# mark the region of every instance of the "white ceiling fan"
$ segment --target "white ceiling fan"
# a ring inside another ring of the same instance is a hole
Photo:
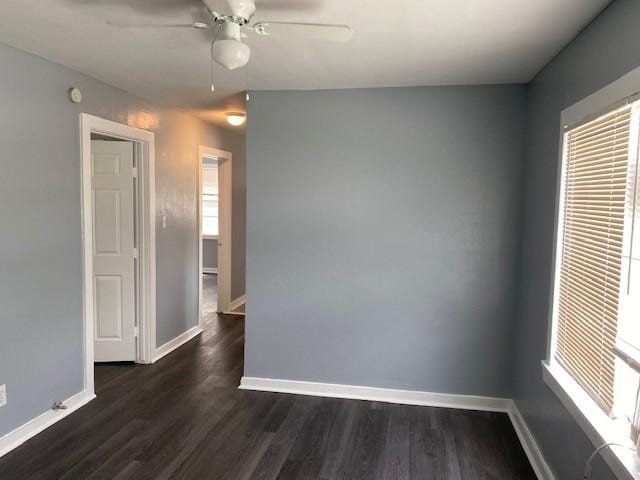
[[[230,15],[218,13],[215,9],[214,0],[202,0],[211,17],[211,22],[194,22],[190,24],[161,24],[127,25],[110,22],[109,23],[120,26],[164,28],[190,28],[203,30],[210,29],[215,32],[212,42],[212,60],[229,70],[233,70],[243,67],[248,63],[250,56],[250,47],[242,40],[247,37],[242,31],[243,29],[251,31],[262,37],[276,36],[281,37],[294,37],[333,42],[347,42],[353,37],[353,29],[349,25],[266,21],[258,21],[252,22],[256,9],[254,0],[225,0],[230,10]]]

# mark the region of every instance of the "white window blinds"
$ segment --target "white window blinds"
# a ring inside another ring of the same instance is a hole
[[[607,413],[611,412],[614,402],[614,374],[615,364],[614,347],[616,339],[625,211],[625,198],[627,185],[631,106],[626,106],[573,129],[565,134],[560,234],[559,272],[556,303],[556,337],[555,358]]]

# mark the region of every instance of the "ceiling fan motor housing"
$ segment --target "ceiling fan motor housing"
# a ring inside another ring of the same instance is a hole
[[[227,21],[222,25],[220,34],[223,39],[225,39],[241,41],[241,30],[239,24],[231,21]]]

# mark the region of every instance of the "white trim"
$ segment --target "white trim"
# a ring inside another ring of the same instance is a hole
[[[595,448],[610,442],[632,445],[627,432],[615,432],[612,428],[612,422],[596,403],[592,400],[580,385],[560,366],[554,363],[550,364],[543,362],[542,364],[544,381],[559,399],[567,410],[587,435]],[[634,451],[614,446],[603,450],[599,453],[618,479],[635,480],[640,479],[640,459],[636,456]]]
[[[93,279],[91,185],[91,132],[133,141],[135,145],[138,160],[139,196],[139,248],[141,268],[139,273],[140,285],[140,313],[138,317],[139,335],[135,360],[139,363],[152,363],[156,345],[155,331],[156,315],[156,268],[155,245],[155,139],[154,133],[84,113],[80,113],[81,166],[81,201],[83,252],[83,300],[84,322],[84,391],[94,394],[94,343],[93,329],[94,325],[93,310]]]
[[[247,303],[247,296],[245,295],[241,295],[243,296],[237,298],[229,304],[229,310],[225,312],[224,313],[232,315],[244,315],[244,313],[236,312],[233,311],[237,308],[238,308]]]
[[[203,267],[203,269],[202,269],[204,274],[217,274],[218,272],[218,268],[216,267]]]
[[[561,127],[565,128],[585,121],[620,106],[638,99],[636,97],[640,91],[640,66],[621,77],[617,80],[590,95],[582,100],[567,108],[561,112]]]
[[[197,221],[198,243],[198,317],[200,327],[204,326],[203,309],[203,242],[201,208],[202,174],[203,157],[214,157],[218,159],[219,204],[218,261],[217,271],[218,275],[217,290],[217,312],[226,312],[231,301],[232,249],[232,157],[231,152],[200,145],[198,150],[197,169]]]
[[[562,245],[564,226],[564,216],[560,213],[564,211],[565,181],[564,183],[565,167],[565,160],[567,144],[567,137],[565,133],[561,132],[561,138],[558,157],[560,160],[557,167],[557,177],[556,194],[554,206],[556,214],[554,220],[554,238],[552,262],[552,278],[550,284],[550,294],[552,300],[548,306],[547,321],[547,347],[546,349],[547,359],[555,357],[556,334],[557,310],[558,305],[557,300],[559,293],[560,284],[559,280],[561,264],[562,250],[561,245]]]
[[[0,458],[47,428],[61,420],[89,402],[97,396],[91,391],[86,390],[74,395],[63,402],[67,408],[64,410],[49,410],[31,420],[0,438]]]
[[[515,402],[511,399],[508,414],[515,431],[529,461],[536,475],[539,480],[555,480],[555,476],[546,461],[533,435],[529,429]]]
[[[166,343],[156,349],[154,357],[154,362],[155,362],[162,358],[183,345],[203,332],[203,330],[198,324],[185,332],[179,335],[173,339]]]
[[[359,386],[263,378],[242,376],[239,389],[248,390],[276,392],[336,398],[343,398],[376,401],[401,404],[440,407],[497,412],[508,412],[511,404],[509,399],[503,398],[449,394]]]

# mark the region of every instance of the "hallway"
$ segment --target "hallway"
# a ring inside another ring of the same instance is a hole
[[[210,315],[215,315],[217,307],[217,274],[203,274],[203,313],[206,322]]]

